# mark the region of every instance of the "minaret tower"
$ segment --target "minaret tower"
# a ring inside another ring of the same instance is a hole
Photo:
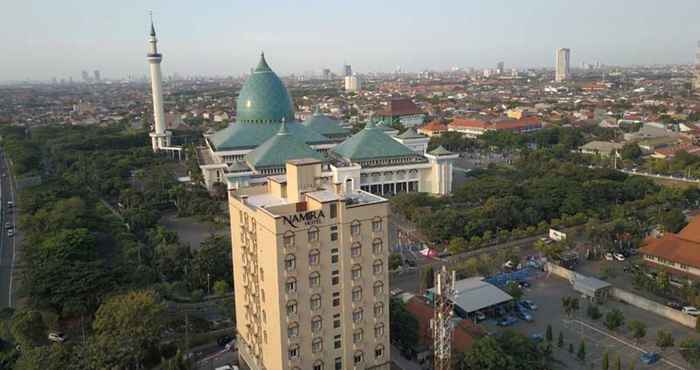
[[[160,64],[162,60],[162,56],[157,49],[157,39],[154,24],[151,16],[151,29],[149,39],[150,49],[147,58],[150,68],[150,72],[153,102],[154,122],[154,131],[150,133],[152,141],[152,147],[155,153],[165,147],[170,147],[171,132],[165,130],[165,117],[163,105],[162,84],[162,78]]]

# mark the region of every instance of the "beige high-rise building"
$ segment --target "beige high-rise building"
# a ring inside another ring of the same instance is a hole
[[[696,59],[694,79],[694,87],[696,91],[696,92],[700,92],[700,40],[697,44],[696,55]]]
[[[571,77],[570,74],[570,49],[566,48],[559,48],[556,52],[556,62],[555,81],[560,82],[567,80]]]
[[[286,161],[286,175],[270,176],[264,185],[243,187],[229,192],[234,274],[238,348],[242,365],[253,370],[284,370],[389,369],[389,297],[387,227],[388,204],[385,198],[356,189],[351,182],[330,184],[322,175],[322,162],[316,159],[298,159]]]

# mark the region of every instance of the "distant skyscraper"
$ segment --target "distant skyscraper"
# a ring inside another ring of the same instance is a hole
[[[347,64],[345,66],[344,64],[343,76],[346,77],[352,76],[352,69],[351,65]]]
[[[502,61],[497,63],[496,72],[496,74],[501,75],[504,73],[504,62]]]
[[[101,75],[99,70],[94,70],[93,73],[94,77],[94,81],[96,82],[100,82],[101,80]]]
[[[344,78],[345,90],[347,92],[357,92],[361,90],[361,82],[359,78],[355,75],[351,75],[353,76],[347,76]]]
[[[555,81],[560,82],[570,79],[570,49],[566,48],[561,48],[556,50],[556,62]]]
[[[695,77],[694,86],[696,91],[700,91],[700,40],[697,45],[696,54]]]
[[[322,79],[326,80],[330,80],[331,78],[331,73],[330,69],[326,69],[328,68],[322,70]]]
[[[90,81],[90,77],[88,71],[84,70],[81,73],[82,78],[84,82],[89,83]]]
[[[165,119],[163,103],[162,86],[162,76],[160,66],[162,60],[162,56],[157,49],[157,41],[155,29],[151,20],[151,29],[149,37],[150,49],[147,57],[150,67],[150,71],[154,117],[154,130],[150,135],[152,139],[152,147],[155,153],[164,147],[170,147],[171,132],[165,130]]]

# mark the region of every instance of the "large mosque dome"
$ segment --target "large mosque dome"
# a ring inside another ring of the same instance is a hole
[[[263,123],[280,122],[283,118],[289,122],[294,120],[294,114],[293,103],[288,91],[281,80],[271,69],[267,63],[263,53],[259,62],[254,71],[244,84],[239,94],[237,102],[237,116],[236,121],[240,123]]]

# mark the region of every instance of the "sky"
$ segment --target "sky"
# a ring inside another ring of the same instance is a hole
[[[400,67],[406,71],[443,70],[453,67],[493,68],[501,60],[508,68],[553,67],[555,48],[570,47],[572,67],[597,61],[609,65],[668,64],[694,63],[696,44],[700,37],[700,0],[396,0],[198,0],[2,0],[0,16],[0,81],[79,77],[81,70],[100,70],[105,78],[119,78],[128,75],[146,75],[148,68],[146,60],[149,9],[153,11],[163,60],[163,74],[222,76],[239,76],[254,67],[262,50],[273,69],[280,74],[320,72],[324,67],[338,73],[344,63],[352,64],[354,72],[388,72]]]

